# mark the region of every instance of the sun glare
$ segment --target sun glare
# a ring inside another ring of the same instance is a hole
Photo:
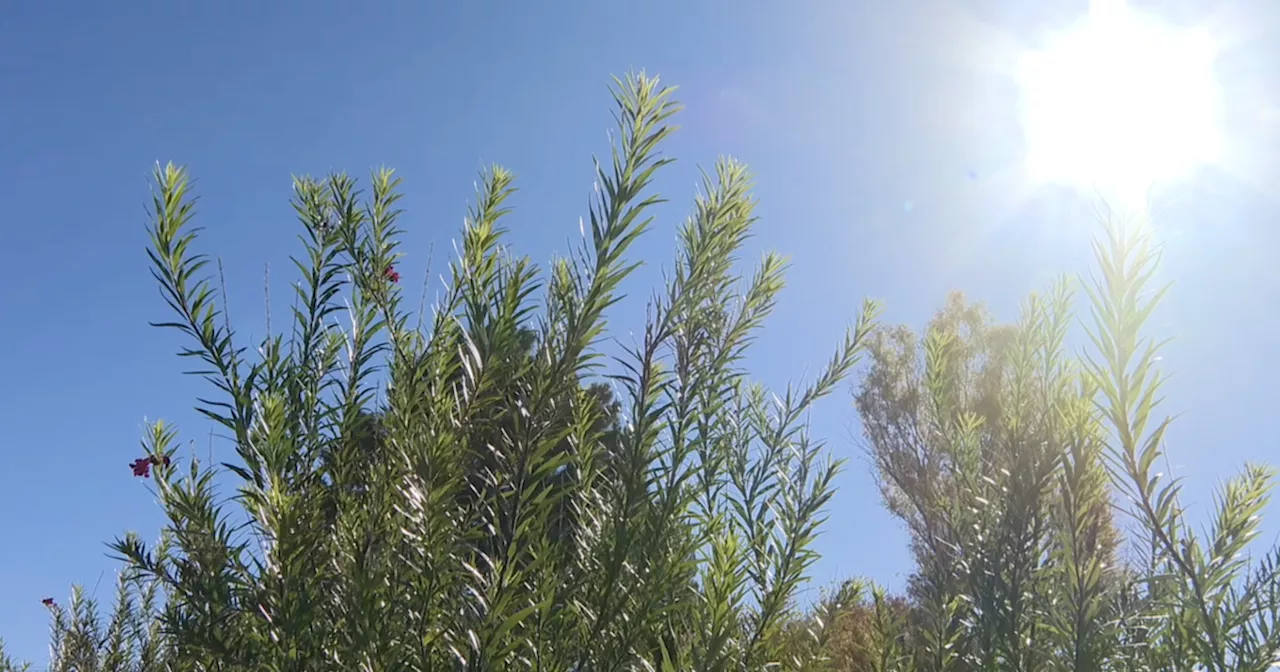
[[[1214,75],[1215,46],[1202,30],[1173,28],[1128,7],[1123,0],[1093,0],[1086,21],[1058,35],[1042,49],[1024,54],[1017,74],[1021,88],[1029,176],[1037,182],[1063,182],[1081,187],[1096,188],[1123,199],[1142,198],[1155,182],[1184,177],[1197,166],[1218,162],[1223,144],[1219,118],[1219,91]]]

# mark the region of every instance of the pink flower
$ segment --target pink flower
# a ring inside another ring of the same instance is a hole
[[[129,465],[136,477],[148,478],[150,475],[150,470],[152,466],[163,465],[167,467],[170,463],[170,458],[166,455],[155,455],[136,459]]]
[[[396,270],[395,272],[394,266],[388,266],[384,271],[384,276],[389,280],[394,283],[398,283],[400,279],[400,275]]]
[[[129,464],[135,477],[149,478],[150,474],[150,469],[152,465],[152,460],[149,456],[144,458],[140,458]]]

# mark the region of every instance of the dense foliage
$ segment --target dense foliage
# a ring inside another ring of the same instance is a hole
[[[771,395],[747,378],[742,359],[784,283],[781,259],[767,254],[747,279],[734,270],[754,219],[748,172],[732,159],[717,163],[683,228],[667,282],[650,300],[641,335],[625,356],[605,359],[598,346],[620,285],[636,266],[625,253],[649,225],[652,176],[670,161],[658,152],[678,106],[656,80],[640,75],[616,83],[619,130],[610,162],[601,165],[580,251],[541,270],[505,247],[503,221],[514,178],[500,167],[485,173],[445,287],[430,321],[403,309],[397,270],[398,181],[389,170],[374,172],[366,194],[347,175],[297,179],[293,204],[303,229],[297,293],[286,332],[263,340],[251,357],[228,320],[197,244],[187,173],[173,165],[157,169],[149,256],[177,329],[215,394],[198,408],[232,437],[237,459],[220,467],[178,454],[172,426],[151,425],[133,473],[153,480],[168,522],[155,546],[129,534],[111,546],[125,565],[109,616],[77,588],[65,607],[54,601],[50,670],[109,672],[168,670],[541,670],[1172,671],[1264,671],[1280,656],[1280,550],[1247,554],[1271,486],[1271,470],[1253,465],[1224,487],[1208,530],[1195,532],[1178,503],[1178,483],[1156,473],[1170,421],[1159,416],[1158,346],[1142,330],[1162,291],[1147,287],[1158,258],[1144,223],[1107,218],[1096,248],[1097,276],[1087,285],[1089,351],[1075,357],[1066,346],[1077,296],[1066,279],[1028,301],[1017,323],[996,326],[982,309],[955,295],[922,333],[875,323],[876,307],[869,302],[815,380]],[[904,596],[852,578],[807,607],[799,603],[838,465],[806,430],[806,411],[853,373],[862,355],[869,361],[854,396],[886,506],[908,529],[916,566]],[[0,651],[0,670],[21,669]]]

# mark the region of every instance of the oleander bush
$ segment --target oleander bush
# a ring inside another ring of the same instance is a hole
[[[1170,420],[1159,413],[1158,346],[1143,328],[1164,290],[1149,286],[1159,256],[1148,225],[1104,216],[1094,275],[1078,295],[1068,279],[1027,300],[1019,321],[997,325],[981,306],[954,295],[922,332],[878,323],[869,301],[814,380],[771,393],[749,380],[743,358],[783,287],[783,260],[768,254],[743,278],[737,258],[754,222],[750,177],[742,164],[723,158],[707,176],[634,342],[622,356],[603,356],[606,320],[636,262],[626,253],[651,222],[653,175],[671,161],[660,153],[678,106],[656,79],[637,74],[615,83],[618,129],[610,161],[601,163],[580,249],[542,269],[504,244],[512,174],[496,166],[484,174],[441,295],[430,316],[405,309],[397,270],[399,181],[390,170],[375,171],[365,188],[343,174],[295,180],[293,204],[302,228],[296,295],[284,329],[248,349],[233,328],[199,243],[188,173],[171,165],[156,170],[148,255],[171,317],[158,325],[180,333],[182,354],[213,387],[197,408],[234,443],[235,459],[217,466],[178,451],[176,429],[160,421],[149,427],[132,474],[152,482],[168,521],[154,545],[130,533],[111,545],[123,565],[115,599],[105,611],[77,587],[65,607],[52,599],[51,670],[97,672],[289,670],[801,671],[1264,671],[1280,657],[1280,549],[1249,550],[1271,487],[1272,471],[1254,465],[1225,485],[1205,531],[1178,504],[1178,483],[1157,473]],[[802,599],[839,463],[806,427],[807,410],[851,376],[865,355],[854,399],[885,506],[908,530],[915,566],[902,596],[856,578],[842,581],[809,605]],[[1078,298],[1088,305],[1086,352],[1068,349]],[[0,650],[0,671],[21,669]]]
[[[116,616],[104,627],[79,593],[66,610],[54,603],[56,669],[231,670],[763,669],[784,660],[784,625],[815,555],[812,546],[837,466],[804,426],[808,408],[846,379],[864,348],[876,308],[870,303],[815,380],[771,395],[746,377],[741,360],[783,285],[783,261],[767,254],[745,280],[734,263],[754,221],[749,173],[732,159],[717,162],[680,233],[665,287],[654,294],[638,342],[623,356],[606,363],[597,347],[622,283],[636,266],[627,249],[650,226],[651,180],[670,161],[659,152],[678,106],[654,78],[638,75],[616,83],[618,142],[599,172],[581,249],[541,270],[503,244],[513,176],[499,167],[485,173],[435,315],[422,326],[403,308],[398,280],[398,180],[387,169],[374,173],[365,192],[346,175],[295,181],[294,206],[303,229],[297,293],[287,329],[248,352],[227,320],[199,244],[187,173],[171,165],[156,173],[149,261],[173,317],[163,324],[186,338],[183,352],[214,388],[198,409],[233,438],[237,460],[217,468],[178,453],[174,428],[157,422],[147,434],[133,473],[152,480],[169,521],[156,545],[128,535],[112,545],[125,567]],[[224,477],[234,482],[234,496],[222,497],[214,487]]]

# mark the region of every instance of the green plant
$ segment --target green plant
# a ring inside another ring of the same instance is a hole
[[[1160,258],[1146,220],[1107,220],[1104,236],[1094,244],[1099,273],[1088,292],[1096,324],[1089,331],[1096,353],[1089,358],[1089,368],[1098,391],[1098,406],[1111,431],[1110,452],[1116,482],[1121,484],[1144,534],[1140,547],[1148,551],[1145,573],[1133,587],[1135,602],[1131,617],[1141,645],[1129,658],[1133,669],[1201,669],[1211,672],[1270,670],[1280,659],[1280,545],[1270,548],[1252,563],[1247,550],[1260,529],[1260,512],[1268,500],[1275,472],[1269,468],[1251,464],[1221,489],[1210,528],[1203,535],[1193,530],[1179,501],[1180,482],[1155,471],[1163,455],[1163,440],[1173,418],[1156,416],[1163,379],[1157,369],[1160,345],[1142,331],[1167,288],[1149,288]]]
[[[76,586],[66,609],[52,601],[51,668],[67,672],[408,670],[938,672],[1265,672],[1280,659],[1280,546],[1250,557],[1274,475],[1253,464],[1222,487],[1208,530],[1197,533],[1178,501],[1179,483],[1156,472],[1171,419],[1159,419],[1158,345],[1142,333],[1164,290],[1148,289],[1159,259],[1147,224],[1106,218],[1094,251],[1099,274],[1088,284],[1090,353],[1067,353],[1076,295],[1067,279],[1028,299],[1014,325],[995,325],[985,310],[954,294],[919,336],[907,327],[878,327],[870,301],[815,381],[772,396],[746,376],[744,356],[782,290],[784,262],[770,253],[747,279],[735,271],[755,218],[747,169],[725,158],[705,178],[664,287],[651,299],[641,334],[625,355],[607,361],[596,349],[630,272],[627,249],[650,226],[652,176],[670,161],[658,153],[678,106],[654,78],[638,75],[616,83],[619,131],[610,162],[600,166],[582,247],[542,271],[503,242],[514,176],[497,166],[484,174],[433,319],[414,321],[399,297],[398,180],[389,169],[374,172],[368,194],[346,175],[296,179],[294,205],[304,232],[288,333],[269,335],[250,357],[223,311],[204,256],[195,253],[194,203],[184,169],[157,168],[149,258],[178,332],[216,394],[197,408],[229,433],[236,456],[220,468],[177,453],[175,429],[160,421],[148,427],[133,474],[154,480],[167,523],[154,547],[131,533],[112,544],[125,565],[109,617]],[[839,466],[807,431],[805,413],[849,375],[864,352],[872,359],[855,397],[885,504],[908,528],[916,566],[903,598],[854,579],[803,609],[797,604]],[[1138,530],[1123,535],[1115,523],[1113,490],[1122,492]],[[0,648],[0,672],[19,668]]]
[[[747,380],[741,359],[782,288],[783,261],[767,254],[744,286],[734,267],[755,218],[747,170],[728,158],[717,163],[679,236],[680,248],[667,286],[652,299],[642,335],[630,353],[607,367],[595,347],[624,281],[638,264],[627,260],[628,247],[650,226],[650,181],[669,160],[658,154],[678,107],[655,79],[640,75],[616,83],[619,130],[611,161],[600,166],[582,248],[543,272],[504,246],[504,224],[514,177],[499,167],[485,173],[433,321],[414,327],[398,290],[398,180],[389,169],[374,172],[367,195],[346,175],[296,179],[294,206],[304,231],[290,331],[264,339],[255,358],[239,343],[200,253],[187,173],[172,165],[157,169],[149,254],[152,270],[175,318],[160,325],[180,332],[190,344],[182,351],[215,390],[198,408],[230,435],[236,456],[221,469],[177,454],[175,429],[161,422],[149,427],[134,474],[153,478],[168,522],[156,548],[131,535],[112,544],[132,580],[161,592],[154,612],[124,595],[104,637],[87,603],[55,645],[79,670],[141,670],[138,652],[155,643],[167,670],[482,670],[797,669],[808,662],[787,654],[785,626],[815,553],[812,547],[838,466],[805,429],[806,410],[850,374],[871,328],[875,307],[870,303],[816,380],[773,397]],[[145,623],[126,663],[118,634],[135,616]],[[234,497],[220,496],[215,485],[226,477],[236,483]]]

